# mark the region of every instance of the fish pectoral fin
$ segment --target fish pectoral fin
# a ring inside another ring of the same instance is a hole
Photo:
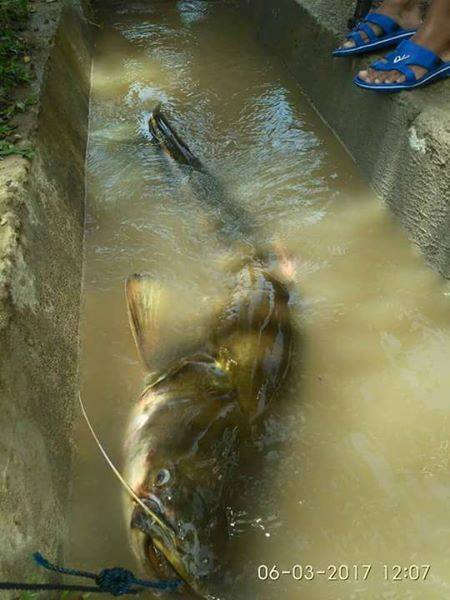
[[[129,321],[133,336],[140,355],[144,363],[149,370],[152,370],[154,363],[154,358],[159,337],[158,333],[160,329],[160,308],[163,291],[162,285],[152,277],[146,274],[134,274],[127,279],[126,284],[126,296],[128,309]]]

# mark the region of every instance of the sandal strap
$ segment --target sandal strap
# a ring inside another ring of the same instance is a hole
[[[371,42],[376,42],[379,38],[379,36],[378,36],[370,25],[364,22],[361,22],[358,27],[358,31],[361,31],[365,33],[370,43]]]
[[[391,68],[399,70],[399,66],[419,66],[427,70],[431,70],[437,66],[442,62],[441,58],[429,49],[423,47],[411,40],[406,40],[399,44],[396,50],[386,55],[385,60],[390,64]]]
[[[372,23],[378,25],[382,29],[384,34],[390,34],[396,32],[400,28],[399,24],[393,19],[389,16],[378,13],[370,13],[365,17],[364,22]]]
[[[347,34],[346,38],[355,42],[357,47],[363,46],[370,42],[376,42],[380,37],[369,24],[374,24],[380,27],[383,35],[391,34],[400,29],[398,23],[388,16],[376,13],[369,13],[365,19],[361,20],[351,32]],[[364,32],[368,39],[368,41],[363,39],[360,32]]]
[[[419,66],[429,71],[443,62],[437,54],[417,44],[411,40],[407,40],[402,42],[394,52],[387,54],[385,58],[374,62],[371,66],[372,69],[380,71],[399,71],[405,76],[407,83],[413,83],[417,81],[416,73],[409,67],[414,66]]]
[[[356,30],[351,32],[346,35],[346,38],[355,42],[356,47],[364,46],[366,42],[363,39],[359,31]]]
[[[413,83],[418,80],[417,79],[415,72],[409,67],[406,65],[401,64],[396,66],[396,70],[403,74],[405,76],[406,82],[407,83]]]

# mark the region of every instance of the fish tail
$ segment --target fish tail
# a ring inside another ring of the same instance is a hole
[[[149,129],[153,139],[157,142],[161,149],[173,159],[180,164],[189,166],[196,170],[202,170],[202,165],[200,161],[192,152],[187,145],[176,132],[163,113],[159,103],[152,112],[149,119]]]

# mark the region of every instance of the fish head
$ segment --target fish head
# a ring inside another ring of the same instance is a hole
[[[154,486],[147,490],[140,490],[139,498],[150,509],[147,513],[140,504],[134,507],[131,522],[135,548],[146,568],[160,578],[181,579],[192,590],[199,591],[218,571],[226,553],[228,538],[227,520],[225,507],[221,499],[221,490],[216,489],[216,497],[212,499],[213,491],[195,482],[190,475],[186,476],[179,467],[167,464],[156,471]]]
[[[145,506],[135,503],[130,520],[133,547],[145,569],[160,578],[181,579],[192,593],[201,593],[201,589],[210,589],[211,582],[218,577],[227,554],[228,534],[225,493],[229,480],[229,474],[237,459],[237,423],[238,402],[224,401],[225,390],[218,385],[204,385],[197,379],[194,386],[187,376],[185,380],[178,378],[171,388],[165,387],[156,393],[161,396],[151,402],[153,409],[140,436],[141,451],[134,451],[135,470],[132,478],[137,495]]]

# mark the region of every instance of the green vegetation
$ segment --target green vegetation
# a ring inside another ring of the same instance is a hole
[[[89,593],[80,595],[81,594],[71,593],[67,591],[62,592],[60,600],[87,600],[92,596]],[[18,600],[37,600],[38,596],[38,592],[22,592]]]
[[[37,597],[37,593],[29,592],[25,592],[27,591],[23,592],[22,592],[20,596],[20,600],[35,600]]]
[[[30,60],[27,51],[27,45],[23,39],[22,34],[27,22],[29,13],[28,0],[0,0],[0,21],[1,25],[0,34],[0,159],[11,154],[19,154],[30,158],[31,150],[18,147],[8,140],[8,136],[13,136],[14,128],[11,122],[15,115],[25,110],[36,99],[32,98],[25,101],[15,101],[13,93],[16,86],[29,82],[31,78],[27,64]]]

